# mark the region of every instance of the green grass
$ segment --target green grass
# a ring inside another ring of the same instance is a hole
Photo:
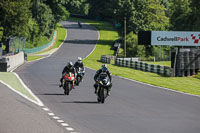
[[[61,45],[65,38],[66,34],[66,29],[65,28],[60,25],[62,24],[57,24],[57,35],[55,44],[50,48],[44,51],[39,52],[37,53],[33,53],[36,54],[47,53],[49,51],[53,49],[57,48]],[[43,57],[36,56],[32,56],[32,54],[28,55],[28,61],[32,61],[38,59]]]
[[[25,95],[31,99],[37,102],[37,101],[24,87],[20,82],[17,77],[16,77],[14,73],[10,72],[0,72],[0,80],[1,80],[6,83],[10,85],[11,87]]]
[[[194,76],[195,78],[200,79],[200,71],[198,71],[198,74]]]
[[[42,58],[42,56],[29,56],[28,55],[27,60],[30,61],[36,60]]]
[[[53,49],[54,48],[58,48],[62,43],[65,39],[65,37],[67,33],[66,34],[66,29],[65,28],[60,25],[62,24],[57,24],[57,35],[56,44],[50,49],[49,50]]]
[[[101,68],[100,67],[102,63],[100,62],[99,62],[101,55],[113,55],[115,51],[111,50],[110,51],[111,45],[115,40],[120,38],[120,37],[111,24],[107,22],[99,21],[89,20],[74,18],[70,18],[70,20],[74,21],[78,21],[87,23],[91,25],[92,25],[97,28],[100,34],[100,39],[99,37],[98,46],[97,44],[96,48],[90,56],[83,60],[84,64],[89,67],[95,69]]]
[[[108,64],[109,69],[112,73],[114,75],[123,77],[143,82],[162,87],[169,88],[175,90],[184,92],[197,95],[200,95],[200,80],[196,78],[190,77],[164,77],[154,73],[139,71],[141,70],[136,70],[129,68],[122,67],[116,66],[113,64]],[[114,51],[110,50],[112,42],[117,39],[119,38],[118,34],[114,29],[111,24],[110,24],[106,22],[100,22],[88,20],[78,19],[72,19],[70,20],[85,22],[90,24],[94,26],[99,30],[100,34],[100,38],[96,47],[96,48],[92,54],[83,61],[86,66],[92,68],[96,70],[99,69],[102,63],[100,62],[99,62],[101,54],[102,55],[112,55]],[[159,62],[159,64],[167,65],[170,66],[170,64],[166,62]]]
[[[153,64],[158,65],[167,66],[171,67],[171,61],[158,61],[154,62],[150,61],[143,61],[149,64]]]
[[[0,72],[0,80],[1,80],[9,85],[14,89],[30,98],[31,99],[37,102],[37,100],[26,90],[18,79],[15,75],[14,73],[10,72]],[[49,49],[45,51],[39,53],[47,52],[55,48],[58,48],[64,40],[66,35],[66,29],[64,28],[59,24],[57,26],[57,35],[56,42],[53,47],[52,47]],[[29,56],[28,54],[28,61],[32,61],[38,59],[43,57],[41,56]],[[44,43],[46,43],[45,41]]]

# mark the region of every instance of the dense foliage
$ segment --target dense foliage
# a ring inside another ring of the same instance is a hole
[[[142,30],[146,31],[151,30],[156,30],[161,31],[168,30],[191,31],[200,31],[200,17],[199,19],[200,11],[200,0],[20,0],[22,1],[14,0],[0,0],[0,38],[2,43],[6,44],[6,41],[9,36],[20,36],[27,37],[28,41],[33,47],[37,45],[38,40],[42,38],[50,38],[52,34],[56,27],[56,23],[66,19],[69,15],[69,12],[74,14],[87,15],[96,19],[101,20],[112,20],[117,27],[121,35],[124,36],[124,21],[126,18],[127,48],[127,56],[142,56],[147,57],[156,56],[160,57],[160,53],[166,53],[168,56],[169,47],[148,46],[148,47],[141,46],[137,46],[137,33]]]
[[[199,19],[200,11],[200,0],[105,0],[88,0],[91,6],[89,14],[91,15],[98,16],[103,19],[108,17],[114,19],[116,22],[121,24],[120,30],[123,36],[123,30],[125,17],[126,17],[127,29],[127,36],[126,40],[127,44],[127,56],[138,56],[144,58],[148,58],[152,59],[152,55],[157,58],[162,58],[166,59],[169,57],[169,53],[170,47],[162,46],[137,46],[137,32],[141,30],[147,31],[150,30],[155,30],[162,31],[166,30],[183,31],[200,31],[200,17]],[[101,10],[95,10],[99,8]]]
[[[25,37],[27,38],[27,42],[34,46],[32,47],[37,46],[37,42],[42,38],[49,38],[53,35],[52,34],[56,27],[56,23],[69,17],[69,13],[63,5],[63,1],[59,0],[19,0],[1,0],[0,3],[0,40],[4,45],[8,45],[8,41],[7,41],[10,36],[21,37]]]

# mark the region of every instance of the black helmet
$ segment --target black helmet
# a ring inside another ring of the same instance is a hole
[[[107,65],[106,64],[102,64],[102,66],[101,70],[104,72],[108,71],[107,70]]]
[[[73,65],[73,63],[72,62],[68,62],[67,66],[69,67],[67,68],[71,68]]]

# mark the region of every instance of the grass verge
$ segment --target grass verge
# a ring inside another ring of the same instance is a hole
[[[14,73],[10,72],[0,72],[0,80],[1,80],[12,87],[13,88],[17,91],[25,95],[29,98],[37,102],[37,101],[24,87],[15,75]],[[57,24],[57,36],[55,44],[49,49],[41,52],[39,53],[44,53],[45,51],[45,53],[49,52],[53,49],[58,48],[64,40],[66,35],[66,29],[59,24]],[[41,56],[29,56],[28,54],[28,61],[32,61],[38,59],[43,57]]]
[[[20,92],[28,97],[33,100],[37,102],[37,101],[24,87],[15,75],[14,73],[10,72],[0,72],[0,80],[1,80],[6,83],[19,92]]]
[[[154,73],[139,71],[141,70],[136,70],[129,68],[122,67],[116,66],[113,64],[108,64],[109,69],[112,73],[114,75],[123,77],[139,81],[150,84],[167,88],[187,93],[198,95],[200,95],[200,80],[196,78],[190,77],[164,77]],[[96,70],[100,68],[102,63],[99,61],[101,55],[113,55],[113,52],[114,51],[110,50],[112,42],[120,37],[119,36],[118,34],[110,23],[81,19],[76,19],[72,18],[71,20],[84,22],[90,24],[94,26],[99,30],[100,36],[98,43],[95,50],[94,51],[91,55],[84,59],[84,64],[88,67],[92,68]]]
[[[29,61],[37,60],[38,59],[43,58],[40,56],[28,56],[27,59]]]

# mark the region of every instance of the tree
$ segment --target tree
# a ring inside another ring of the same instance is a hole
[[[191,6],[190,4],[191,11],[189,16],[189,20],[192,22],[190,23],[192,26],[192,30],[195,31],[199,31],[200,29],[200,20],[199,15],[200,17],[200,11],[199,7],[200,5],[200,1],[198,0],[190,0],[191,2]]]
[[[30,7],[30,0],[20,0],[22,1],[14,0],[10,1],[6,0],[1,0],[0,3],[0,26],[4,27],[3,28],[3,36],[2,40],[4,43],[8,41],[6,41],[9,37],[10,36],[14,36],[27,37],[28,35],[28,26],[29,20],[31,17],[31,13],[29,9]]]
[[[67,10],[71,13],[76,14],[88,15],[89,7],[89,5],[86,0],[66,0],[64,5]]]
[[[50,8],[48,8],[50,7],[42,3],[38,3],[37,7],[37,11],[38,13],[36,14],[34,19],[36,20],[39,27],[39,34],[44,36],[45,35],[49,38],[52,33],[54,29],[53,25],[55,24],[54,15],[53,17],[52,12]]]
[[[44,4],[48,5],[51,9],[54,17],[55,19],[55,23],[56,21],[55,25],[56,27],[56,23],[57,23],[61,21],[65,20],[69,17],[69,13],[63,5],[65,4],[65,0],[41,0]]]
[[[131,32],[132,30],[135,34],[136,33],[140,30],[165,30],[168,28],[169,24],[169,18],[165,15],[166,10],[164,6],[159,0],[115,0],[117,1],[115,5],[114,14],[114,18],[123,25],[124,21],[124,17],[126,17],[127,23],[127,33]]]
[[[148,30],[159,30],[164,31],[162,30],[167,30],[167,29],[169,26],[169,19],[166,15],[165,13],[166,9],[165,10],[164,4],[163,6],[160,2],[160,0],[147,0],[146,10],[144,10],[144,17],[145,15],[144,19],[145,23],[143,24],[148,25],[147,31]]]
[[[192,25],[193,21],[195,21],[192,16],[194,16],[190,13],[192,12],[190,5],[190,1],[192,0],[171,0],[170,3],[170,12],[171,16],[170,17],[171,25],[171,29],[174,30],[184,31],[185,30],[192,30]]]
[[[27,36],[28,28],[28,22],[30,17],[31,19],[31,13],[29,9],[30,7],[30,0],[17,1],[12,1],[2,0],[0,3],[0,8],[1,12],[0,13],[0,17],[1,25],[4,29],[3,28],[3,33],[4,37],[7,37],[11,35],[16,36]]]

